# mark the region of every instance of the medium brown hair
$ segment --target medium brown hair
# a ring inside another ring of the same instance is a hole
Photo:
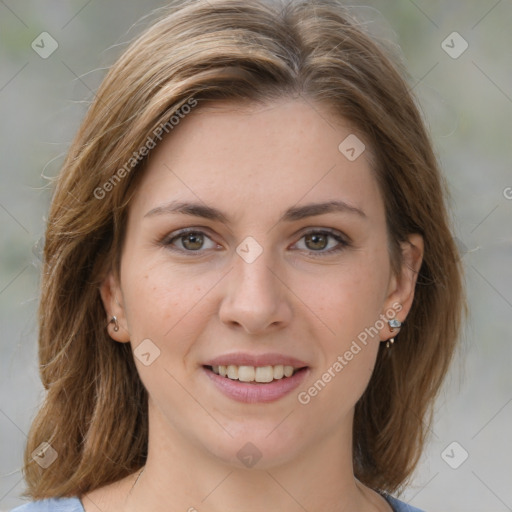
[[[127,163],[177,111],[193,99],[199,106],[218,100],[265,103],[279,98],[300,96],[308,102],[326,105],[335,118],[348,120],[367,142],[375,159],[372,166],[384,201],[393,269],[400,268],[399,244],[412,232],[423,235],[425,248],[412,308],[392,350],[379,349],[374,373],[355,409],[353,451],[355,477],[373,489],[391,492],[400,490],[416,467],[431,420],[432,406],[453,355],[465,306],[460,259],[451,234],[445,202],[446,190],[433,150],[401,64],[350,17],[345,7],[335,0],[299,0],[280,5],[269,1],[224,0],[190,1],[172,2],[161,17],[128,48],[107,74],[72,144],[56,183],[47,225],[39,319],[39,353],[41,380],[48,394],[31,427],[24,460],[24,472],[28,487],[25,496],[39,498],[79,495],[118,480],[142,467],[146,461],[148,436],[147,393],[138,376],[130,345],[111,341],[106,329],[106,315],[99,293],[99,284],[109,269],[118,269],[127,210],[147,157]],[[44,470],[32,459],[32,452],[45,441],[59,453],[56,462]]]

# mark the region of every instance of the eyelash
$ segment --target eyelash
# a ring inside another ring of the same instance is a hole
[[[349,241],[336,232],[326,229],[312,229],[302,234],[301,238],[298,240],[301,240],[308,235],[315,234],[325,235],[334,239],[338,242],[337,246],[328,250],[321,250],[317,251],[305,249],[314,257],[325,257],[325,256],[340,252],[351,245]],[[189,254],[191,256],[205,252],[200,249],[196,251],[177,248],[172,246],[173,241],[183,238],[189,234],[202,235],[211,240],[211,237],[205,232],[195,228],[187,228],[167,236],[161,241],[161,245],[173,251]]]

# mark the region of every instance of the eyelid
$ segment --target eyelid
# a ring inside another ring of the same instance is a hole
[[[335,239],[338,243],[338,245],[328,250],[323,250],[317,251],[305,249],[294,249],[296,250],[305,251],[309,254],[315,257],[324,257],[341,251],[352,245],[351,239],[343,233],[337,230],[330,228],[326,228],[310,227],[300,232],[298,240],[292,245],[296,245],[303,238],[309,234],[320,234],[327,235]]]
[[[322,234],[327,235],[333,238],[338,242],[337,246],[326,251],[322,250],[317,251],[305,249],[293,249],[295,250],[304,251],[311,255],[321,257],[338,252],[352,245],[351,238],[339,231],[331,228],[307,227],[294,236],[300,237],[292,245],[296,245],[303,238],[309,234]],[[199,255],[205,253],[207,250],[200,249],[196,251],[182,249],[172,246],[171,242],[190,233],[199,234],[210,240],[218,246],[221,245],[216,242],[212,238],[207,227],[201,226],[193,227],[179,229],[168,234],[162,238],[159,244],[168,248],[173,251],[183,254],[192,255]]]
[[[196,251],[188,250],[189,251],[173,246],[172,243],[174,240],[178,240],[186,235],[190,233],[202,235],[218,246],[220,245],[215,241],[209,233],[208,228],[201,226],[202,227],[189,227],[181,229],[176,230],[164,236],[158,243],[158,245],[163,246],[175,252],[183,254],[200,254],[205,252],[204,250],[200,249]]]
[[[302,237],[308,234],[313,233],[320,233],[327,234],[339,237],[339,238],[348,243],[352,242],[349,236],[343,232],[333,228],[328,228],[313,226],[307,227],[300,230],[298,234]]]

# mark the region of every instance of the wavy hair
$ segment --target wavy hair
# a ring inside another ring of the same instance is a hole
[[[400,268],[399,244],[411,233],[422,234],[426,246],[412,307],[393,350],[380,349],[369,385],[356,405],[353,432],[353,462],[355,476],[368,487],[387,492],[400,491],[416,467],[426,439],[435,400],[456,348],[465,305],[460,258],[452,236],[447,209],[447,189],[401,61],[365,31],[337,0],[296,0],[281,4],[267,0],[172,1],[163,14],[127,48],[105,77],[70,148],[56,183],[47,223],[39,314],[39,371],[47,394],[30,430],[24,458],[24,475],[28,486],[24,495],[35,499],[80,495],[118,480],[141,468],[146,461],[148,440],[147,393],[137,373],[130,344],[113,343],[106,330],[106,316],[98,286],[110,268],[118,271],[127,210],[148,159],[140,151],[185,105],[197,102],[195,108],[219,100],[265,103],[284,97],[300,96],[309,102],[326,105],[335,118],[348,120],[367,140],[374,156],[372,168],[384,201],[393,269]],[[59,454],[56,462],[45,470],[35,463],[31,453],[45,441]]]

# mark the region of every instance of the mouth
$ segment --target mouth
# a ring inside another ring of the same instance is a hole
[[[206,370],[219,376],[233,381],[237,381],[250,384],[266,384],[278,381],[284,381],[292,377],[296,374],[301,372],[305,372],[308,368],[307,366],[299,367],[294,367],[290,365],[270,365],[262,366],[230,365],[202,365]]]
[[[250,353],[234,351],[203,362],[201,369],[203,374],[215,389],[231,400],[246,404],[267,403],[283,399],[302,384],[311,373],[312,369],[307,363],[308,359],[302,359],[283,353],[272,352],[262,353]]]

